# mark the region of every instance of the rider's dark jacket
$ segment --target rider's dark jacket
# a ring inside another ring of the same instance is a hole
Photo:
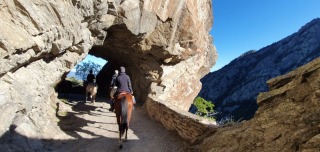
[[[126,75],[125,71],[121,69],[121,72],[116,79],[117,92],[119,93],[120,92],[126,92],[131,93],[133,92],[130,79],[128,75]]]
[[[87,76],[87,83],[89,83],[94,82],[95,76],[91,73],[90,72]]]

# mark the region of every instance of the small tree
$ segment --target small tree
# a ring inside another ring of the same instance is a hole
[[[246,56],[253,53],[258,52],[255,50],[250,50],[242,54],[237,58],[240,58]]]
[[[204,99],[200,97],[198,97],[194,100],[194,104],[197,108],[198,109],[196,113],[195,114],[203,117],[212,118],[214,119],[214,116],[213,118],[212,113],[214,113],[214,105],[211,101],[207,101]]]
[[[97,75],[100,70],[101,70],[101,66],[100,65],[95,63],[91,61],[87,61],[89,62],[82,62],[76,66],[76,75],[77,75],[83,79],[81,80],[86,80],[87,75],[88,75],[90,70],[92,70],[93,74],[96,75]]]

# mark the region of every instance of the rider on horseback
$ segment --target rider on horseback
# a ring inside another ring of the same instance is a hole
[[[94,82],[95,77],[92,70],[90,70],[88,75],[87,76],[87,84],[92,83],[90,82]]]
[[[132,86],[131,84],[130,77],[125,73],[125,69],[122,65],[120,68],[120,73],[117,77],[115,81],[115,85],[117,88],[116,93],[114,95],[115,98],[118,94],[125,92],[132,94],[133,94]],[[114,109],[114,102],[112,102],[109,111],[113,111]]]
[[[93,82],[95,82],[95,78],[96,79],[94,74],[93,73],[92,68],[89,72],[89,74],[87,76],[87,80],[84,85],[85,90],[87,86],[87,85]],[[86,97],[88,94],[90,98],[91,95],[89,95],[90,91],[87,95],[86,93]]]
[[[115,84],[116,79],[118,75],[118,70],[115,70],[115,73],[112,77],[112,79],[110,85],[110,97],[113,103],[114,97],[114,95],[117,89],[117,86]]]

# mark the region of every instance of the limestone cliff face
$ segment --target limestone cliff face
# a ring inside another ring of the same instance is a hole
[[[84,19],[84,14],[70,1],[40,1],[36,0],[32,1],[28,0],[0,0],[0,15],[2,16],[0,20],[0,87],[0,117],[2,121],[0,126],[1,146],[1,151],[10,151],[11,148],[4,144],[8,141],[16,145],[14,151],[35,151],[42,148],[42,143],[38,141],[30,140],[20,137],[27,137],[30,139],[55,139],[57,135],[63,134],[57,125],[57,119],[55,118],[56,98],[53,88],[60,80],[63,75],[73,67],[75,63],[79,62],[94,43],[94,39],[91,35],[86,22],[82,22]]]
[[[312,20],[295,33],[281,40],[263,48],[257,51],[250,51],[237,58],[221,69],[205,76],[201,81],[203,83],[203,87],[199,94],[199,95],[207,100],[214,102],[216,106],[216,111],[220,112],[219,118],[234,116],[234,119],[239,120],[237,119],[247,120],[252,118],[257,108],[256,99],[257,95],[261,92],[267,91],[268,87],[265,83],[267,80],[286,73],[298,67],[303,65],[320,56],[320,18]]]
[[[198,93],[201,87],[200,78],[209,72],[216,59],[216,55],[212,40],[208,34],[213,22],[211,0],[167,0],[163,1],[153,0],[72,0],[0,0],[0,58],[0,103],[1,117],[0,132],[1,140],[13,139],[19,143],[27,143],[19,145],[22,150],[33,151],[41,148],[41,143],[29,143],[24,139],[12,135],[17,134],[38,139],[49,138],[55,138],[55,135],[61,134],[54,118],[56,100],[56,95],[53,88],[66,74],[71,69],[89,53],[105,59],[109,61],[104,70],[107,74],[121,65],[127,68],[128,73],[131,77],[135,94],[141,104],[143,101],[165,103],[184,110],[188,109],[193,99]],[[104,80],[105,74],[100,74],[98,80]],[[150,115],[155,114],[153,110],[149,110]],[[152,109],[152,104],[148,105],[148,109]],[[102,86],[107,85],[100,82]],[[8,148],[3,145],[1,147]]]
[[[205,140],[200,146],[201,151],[229,151],[227,152],[243,151],[319,151],[320,147],[320,132],[319,128],[320,124],[320,113],[319,109],[320,103],[320,58],[318,58],[313,61],[285,75],[272,79],[267,82],[270,89],[269,92],[260,93],[257,100],[259,108],[254,118],[249,121],[240,124],[236,126],[226,127],[219,129],[210,137]]]
[[[116,24],[107,29],[107,34],[106,39],[102,45],[93,47],[91,54],[102,57],[111,62],[104,67],[106,72],[98,74],[98,83],[105,84],[110,83],[110,77],[113,73],[114,69],[122,65],[126,67],[129,74],[133,80],[133,87],[134,91],[137,95],[138,101],[142,102],[149,98],[153,100],[170,102],[182,109],[187,110],[192,102],[192,98],[197,95],[201,87],[199,80],[205,74],[216,59],[215,49],[211,42],[211,38],[207,34],[212,25],[211,6],[211,1],[196,1],[190,0],[184,1],[168,0],[164,1],[150,0],[139,4],[139,0],[122,2],[116,9],[123,11],[121,19],[115,19]],[[103,78],[109,74],[108,80],[103,83]]]

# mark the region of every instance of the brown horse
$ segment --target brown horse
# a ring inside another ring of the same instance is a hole
[[[125,131],[125,139],[123,140],[127,140],[127,133],[129,126],[130,121],[133,107],[133,97],[131,94],[127,93],[120,93],[119,95],[115,97],[115,100],[114,105],[117,121],[117,122],[119,129],[119,147],[121,150],[122,146],[122,137]]]

